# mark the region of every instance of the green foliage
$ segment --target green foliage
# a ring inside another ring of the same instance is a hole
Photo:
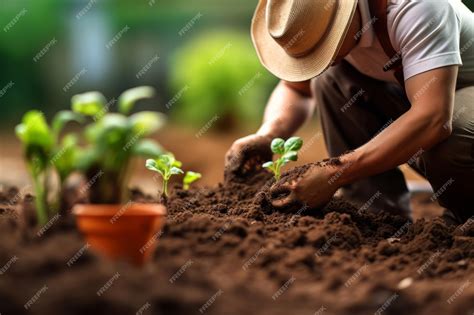
[[[273,173],[276,180],[279,180],[281,175],[281,168],[285,165],[291,161],[297,161],[298,157],[298,152],[301,148],[303,144],[302,138],[298,137],[292,137],[286,140],[286,141],[280,138],[275,138],[271,143],[271,149],[273,153],[280,155],[280,157],[275,161],[271,161],[267,162],[262,165],[263,167],[269,169]]]
[[[203,176],[199,173],[191,171],[187,171],[183,179],[183,188],[184,190],[188,190],[190,185],[191,184],[202,177]]]
[[[128,115],[138,100],[154,96],[154,89],[150,87],[137,87],[124,91],[119,97],[119,113],[110,113],[105,105],[107,100],[100,92],[89,92],[73,96],[72,105],[74,111],[93,117],[93,121],[85,127],[84,136],[87,145],[81,149],[79,154],[80,160],[78,164],[80,170],[91,180],[100,170],[105,173],[98,181],[97,185],[92,185],[90,195],[91,202],[98,203],[116,203],[125,200],[126,177],[130,160],[134,156],[139,156],[147,158],[154,158],[163,153],[161,146],[152,140],[146,138],[154,133],[162,127],[166,120],[164,115],[158,112],[144,111]]]
[[[119,111],[123,114],[128,114],[134,105],[138,100],[148,98],[152,98],[155,94],[154,88],[147,86],[143,86],[130,89],[121,94],[118,101]]]
[[[41,225],[46,223],[49,217],[54,214],[58,207],[58,199],[50,203],[48,199],[49,183],[48,178],[51,176],[52,168],[55,168],[59,176],[61,184],[66,177],[75,170],[75,162],[73,158],[75,151],[70,149],[77,141],[76,137],[71,134],[64,137],[60,140],[59,135],[62,129],[67,122],[74,121],[81,121],[82,117],[69,111],[61,111],[53,118],[52,127],[49,126],[42,112],[35,110],[31,110],[24,115],[21,123],[15,127],[15,131],[17,136],[23,145],[28,170],[33,180],[34,187],[36,196],[35,201],[38,221]]]
[[[53,209],[57,210],[63,184],[72,173],[77,171],[83,173],[90,182],[90,201],[94,203],[116,203],[121,201],[124,196],[125,181],[130,160],[134,156],[139,156],[147,158],[155,158],[164,152],[160,145],[147,137],[155,132],[163,126],[165,121],[164,114],[146,111],[133,114],[127,117],[124,113],[128,114],[139,99],[154,95],[154,91],[149,87],[126,90],[120,97],[123,113],[111,113],[107,110],[105,97],[100,92],[89,92],[73,96],[71,102],[72,111],[60,111],[53,118],[50,127],[41,111],[34,110],[27,112],[15,130],[24,147],[25,158],[35,186],[37,215],[40,224],[44,224],[53,213]],[[88,115],[92,118],[81,134],[69,133],[61,137],[61,133],[66,123],[74,121],[83,123]],[[55,202],[49,202],[48,197],[50,179],[55,173],[60,180],[59,190],[55,194]],[[84,146],[79,146],[80,142],[85,142]],[[104,174],[97,178],[97,173]]]
[[[276,81],[260,64],[248,35],[230,31],[216,31],[199,35],[180,48],[174,56],[171,69],[172,93],[176,97],[175,101],[167,104],[175,118],[201,128],[212,117],[216,115],[222,118],[226,123],[238,120],[242,122],[255,121],[261,116],[262,105],[268,96],[271,87]]]
[[[148,159],[145,164],[148,169],[159,173],[163,180],[163,195],[167,197],[168,195],[168,182],[172,175],[182,174],[183,172],[181,168],[182,164],[181,162],[176,160],[173,154],[167,153],[169,154],[164,154],[155,159]]]

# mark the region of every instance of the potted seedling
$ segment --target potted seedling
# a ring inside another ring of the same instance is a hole
[[[161,128],[165,120],[163,114],[147,111],[129,114],[138,99],[149,98],[154,95],[154,90],[150,87],[138,87],[123,92],[118,99],[118,112],[109,112],[106,106],[106,100],[100,92],[89,92],[73,96],[72,101],[73,112],[92,117],[91,123],[85,127],[84,133],[86,145],[80,152],[79,168],[87,179],[87,184],[83,187],[82,192],[88,192],[90,204],[75,205],[74,211],[79,228],[84,234],[90,245],[111,258],[124,259],[140,265],[149,259],[156,245],[143,247],[162,227],[165,221],[166,209],[164,205],[135,203],[130,200],[126,187],[130,162],[134,156],[141,156],[147,158],[159,156],[163,151],[159,145],[147,137]]]
[[[297,161],[298,157],[298,152],[301,148],[303,144],[302,138],[296,137],[292,137],[286,140],[279,138],[273,139],[271,143],[271,148],[272,152],[280,156],[274,161],[269,161],[261,165],[272,172],[276,181],[280,179],[282,167],[287,164],[291,161]]]
[[[176,160],[173,154],[169,153],[167,154],[163,154],[159,156],[155,159],[150,159],[146,160],[146,167],[150,170],[157,172],[161,176],[162,180],[162,196],[165,201],[168,196],[168,184],[171,176],[185,173],[181,168],[182,164],[180,161]],[[197,180],[201,178],[201,174],[193,171],[188,171],[183,179],[183,189],[188,190],[190,184]]]
[[[60,111],[54,117],[50,126],[47,122],[42,112],[35,110],[31,110],[24,115],[20,124],[16,126],[15,132],[17,136],[23,144],[24,156],[27,166],[28,171],[32,179],[35,193],[35,203],[37,220],[39,225],[43,225],[47,223],[50,218],[55,215],[61,210],[66,211],[62,191],[65,182],[69,175],[77,169],[75,159],[77,152],[77,144],[78,138],[77,134],[69,133],[61,137],[61,132],[66,123],[72,121],[82,122],[84,117],[82,115],[68,111]],[[53,177],[59,178],[59,185],[53,185]]]

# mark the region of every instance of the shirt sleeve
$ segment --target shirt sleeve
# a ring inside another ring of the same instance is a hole
[[[462,65],[460,50],[459,22],[456,14],[454,10],[447,0],[439,0],[435,1],[403,1],[388,13],[388,26],[390,38],[395,49],[401,53],[405,80],[418,74],[434,69],[446,66],[455,65]]]

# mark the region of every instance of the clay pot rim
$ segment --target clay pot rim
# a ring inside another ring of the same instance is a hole
[[[78,216],[109,217],[116,215],[119,210],[124,209],[123,213],[119,214],[122,216],[166,216],[167,212],[166,208],[163,204],[151,203],[133,203],[127,207],[127,204],[78,204],[74,206],[72,212]]]

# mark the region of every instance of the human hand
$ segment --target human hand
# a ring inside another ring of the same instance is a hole
[[[270,148],[270,144],[273,139],[269,136],[260,135],[256,134],[253,134],[236,140],[228,151],[225,158],[225,166],[224,177],[226,181],[230,181],[241,178],[244,178],[261,170],[263,163],[272,159],[273,154]]]
[[[278,181],[271,186],[267,195],[267,200],[275,209],[290,212],[295,211],[303,206],[311,208],[318,208],[323,206],[328,203],[340,186],[338,179],[338,173],[339,166],[328,163],[323,163],[313,163],[298,167],[287,173]]]

